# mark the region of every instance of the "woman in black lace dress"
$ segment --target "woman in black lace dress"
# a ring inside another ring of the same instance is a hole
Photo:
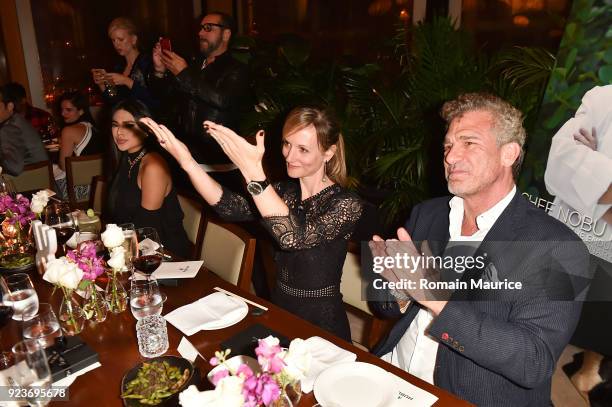
[[[343,140],[337,124],[325,110],[301,106],[289,113],[283,128],[282,151],[286,162],[288,175],[295,180],[270,185],[263,170],[264,138],[263,130],[257,133],[257,145],[253,145],[229,129],[211,122],[204,123],[211,135],[240,170],[244,177],[256,208],[244,197],[222,187],[202,170],[191,156],[186,146],[175,138],[169,130],[148,119],[141,120],[153,130],[162,146],[174,156],[188,174],[197,190],[222,218],[232,221],[252,220],[261,214],[263,224],[275,240],[279,248],[275,256],[278,272],[273,300],[276,304],[350,342],[350,330],[340,291],[341,272],[347,251],[348,241],[361,215],[363,207],[361,200],[343,187],[346,177]]]

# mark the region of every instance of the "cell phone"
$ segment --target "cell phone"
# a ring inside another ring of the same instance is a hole
[[[162,51],[167,51],[171,52],[172,51],[171,42],[169,38],[164,37],[160,39],[160,43]]]

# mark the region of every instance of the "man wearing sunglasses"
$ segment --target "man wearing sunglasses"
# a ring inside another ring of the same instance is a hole
[[[153,56],[155,72],[151,79],[151,88],[165,106],[161,109],[167,117],[161,117],[188,146],[197,162],[218,181],[232,189],[243,188],[240,173],[223,152],[217,143],[204,130],[202,124],[207,119],[238,131],[240,119],[250,98],[248,71],[248,67],[234,59],[227,50],[234,30],[234,21],[229,15],[218,12],[206,14],[201,20],[198,28],[199,48],[200,54],[190,63],[174,52],[162,48],[159,42],[154,49]]]

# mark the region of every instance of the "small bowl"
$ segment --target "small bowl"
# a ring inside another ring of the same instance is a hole
[[[215,374],[221,370],[229,368],[231,370],[235,372],[241,364],[246,364],[255,374],[260,373],[261,369],[256,359],[252,357],[244,355],[237,355],[226,360],[225,365],[219,365],[214,368],[207,374],[207,378],[210,383],[213,383],[212,379]]]
[[[137,376],[137,373],[144,363],[161,362],[165,362],[180,369],[180,371],[184,371],[184,369],[189,369],[190,374],[186,382],[173,394],[156,405],[159,406],[167,407],[174,406],[179,406],[178,396],[180,392],[184,390],[192,384],[196,385],[200,380],[200,376],[198,371],[190,361],[181,357],[169,355],[161,356],[160,357],[152,358],[138,364],[127,372],[124,376],[121,383],[121,395],[126,390],[127,384]],[[142,407],[147,406],[136,399],[122,399],[125,407]]]

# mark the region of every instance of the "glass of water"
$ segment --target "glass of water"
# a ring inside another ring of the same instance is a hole
[[[33,317],[23,322],[23,339],[36,339],[43,348],[47,348],[55,344],[55,339],[62,336],[59,322],[50,304],[46,303],[39,304],[38,313]]]
[[[153,279],[137,279],[134,274],[131,282],[130,299],[130,305],[131,311],[135,318],[139,320],[147,316],[154,315],[159,315],[162,313],[163,305],[163,300],[157,280]]]
[[[17,273],[6,276],[2,276],[1,280],[3,301],[3,305],[12,307],[14,311],[12,318],[18,321],[27,320],[34,316],[38,312],[39,300],[30,278],[26,273]]]
[[[18,385],[25,389],[32,389],[32,392],[26,392],[26,401],[31,406],[45,406],[49,403],[49,399],[40,398],[41,390],[45,390],[50,388],[52,381],[51,373],[49,367],[46,354],[43,346],[35,339],[28,339],[17,343],[13,346],[12,351],[14,358],[14,365],[11,375]]]
[[[166,321],[161,315],[150,315],[138,320],[136,326],[137,336],[140,354],[144,357],[151,358],[159,356],[163,354],[168,350],[169,346]]]

